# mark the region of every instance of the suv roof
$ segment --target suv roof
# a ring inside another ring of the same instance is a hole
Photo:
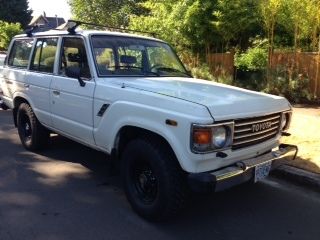
[[[154,40],[162,42],[165,42],[161,40],[156,38],[146,36],[135,34],[127,33],[112,31],[91,30],[78,30],[75,34],[71,34],[67,31],[63,30],[50,30],[48,31],[42,32],[38,32],[32,33],[32,37],[44,36],[71,35],[71,36],[74,35],[88,36],[93,35],[105,35],[116,36],[131,37],[145,39]],[[28,35],[26,34],[18,34],[20,35],[16,35],[15,38],[28,37]]]

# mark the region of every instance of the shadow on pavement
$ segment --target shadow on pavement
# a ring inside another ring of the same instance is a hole
[[[190,195],[187,208],[176,218],[166,223],[149,223],[135,214],[130,207],[121,188],[121,182],[119,177],[110,175],[110,163],[106,155],[59,136],[52,136],[50,145],[47,149],[38,153],[26,152],[19,142],[16,130],[9,119],[0,114],[0,180],[0,239],[31,240],[58,240],[75,239],[79,240],[130,239],[245,239],[318,239],[319,233],[317,223],[320,212],[320,205],[319,196],[309,199],[311,193],[303,194],[294,190],[285,188],[277,182],[263,182],[253,185],[247,185],[239,186],[221,193],[209,195]]]

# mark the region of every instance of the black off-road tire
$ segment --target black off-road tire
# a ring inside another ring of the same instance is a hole
[[[121,170],[126,196],[132,207],[140,216],[152,221],[162,221],[170,218],[174,216],[184,207],[186,198],[188,192],[187,187],[186,175],[180,167],[176,158],[172,151],[160,140],[152,138],[142,138],[133,140],[126,146],[121,159]],[[143,183],[145,179],[150,179],[150,185]],[[149,189],[143,185],[149,186]]]
[[[0,106],[0,108],[2,108],[4,110],[8,110],[9,109],[3,102]]]
[[[26,149],[31,151],[35,151],[43,149],[48,144],[49,138],[49,131],[43,126],[41,124],[36,117],[30,105],[26,103],[23,103],[19,105],[17,112],[17,126],[19,135],[21,142]]]

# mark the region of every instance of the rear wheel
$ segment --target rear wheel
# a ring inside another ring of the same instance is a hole
[[[49,131],[44,127],[41,124],[37,119],[30,105],[26,103],[22,103],[18,108],[17,115],[17,126],[20,139],[24,147],[28,150],[34,151],[39,150],[46,146],[48,142],[49,138]]]
[[[172,151],[160,141],[145,138],[147,139],[136,139],[130,142],[126,147],[122,156],[122,171],[126,195],[133,209],[140,215],[150,220],[163,220],[176,214],[184,205],[186,194],[186,177],[179,165]]]

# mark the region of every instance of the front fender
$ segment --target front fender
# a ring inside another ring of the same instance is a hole
[[[195,117],[187,116],[183,114],[153,107],[152,106],[129,102],[117,102],[109,106],[109,107],[101,119],[97,120],[94,129],[94,137],[97,145],[110,153],[115,144],[116,138],[121,129],[126,126],[132,126],[141,128],[155,133],[161,136],[169,143],[175,154],[182,168],[187,171],[195,170],[195,166],[190,159],[195,157],[200,158],[202,156],[191,153],[190,146],[190,128],[192,122],[199,122],[200,120]],[[176,126],[166,125],[166,119],[174,120],[179,124]]]

